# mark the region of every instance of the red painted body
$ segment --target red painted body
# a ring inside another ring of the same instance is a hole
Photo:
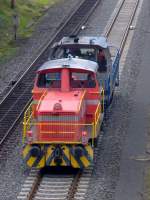
[[[33,106],[33,112],[35,119],[39,124],[36,128],[36,136],[34,137],[36,142],[65,142],[82,143],[82,135],[84,138],[87,134],[88,140],[92,138],[92,134],[91,127],[87,125],[94,123],[96,110],[101,100],[100,89],[94,73],[90,71],[77,69],[61,68],[63,69],[57,69],[40,71],[37,76],[35,82],[33,90],[33,99],[35,103]],[[45,81],[43,77],[49,77],[53,75],[55,75],[54,78],[47,78],[48,85]],[[57,79],[55,76],[58,75]]]

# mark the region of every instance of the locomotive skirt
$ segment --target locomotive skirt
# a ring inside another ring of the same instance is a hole
[[[30,145],[28,144],[23,147],[23,153],[22,151],[23,158],[28,167],[32,168],[33,167],[38,168],[42,168],[48,166],[71,166],[74,168],[84,168],[88,167],[93,164],[93,157],[94,151],[93,147],[89,144],[84,146],[85,145],[57,144],[52,144],[44,145],[46,144],[36,145]]]

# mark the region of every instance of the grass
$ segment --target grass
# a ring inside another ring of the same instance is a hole
[[[145,178],[145,190],[144,197],[146,200],[150,200],[150,168],[149,168],[145,171],[147,171]]]
[[[31,36],[34,29],[34,26],[40,17],[45,13],[45,9],[49,7],[53,4],[57,2],[59,0],[16,0],[16,5],[15,9],[11,9],[10,6],[10,0],[0,0],[0,63],[2,63],[9,59],[15,54],[19,47],[14,41],[14,36],[12,20],[12,17],[16,12],[19,17],[19,27],[17,31],[17,34],[19,38],[24,38],[22,39],[28,38]]]

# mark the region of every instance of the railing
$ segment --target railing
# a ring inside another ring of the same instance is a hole
[[[101,112],[104,113],[104,104],[105,96],[105,92],[103,88],[102,87],[101,94],[102,99],[101,97],[102,100],[101,101]]]
[[[89,94],[99,94],[101,98],[101,110],[103,114],[104,111],[104,104],[105,96],[105,92],[103,88],[104,87],[102,87],[100,92],[91,92],[90,90]]]
[[[31,102],[24,114],[23,127],[23,144],[25,142],[26,134],[29,129],[30,131],[31,126],[31,122],[33,118],[33,113],[32,108],[33,102]]]
[[[96,110],[95,115],[94,130],[95,128],[94,134],[95,132],[94,137],[94,139],[97,135],[98,130],[99,126],[98,128],[100,119],[101,111],[101,104],[99,103]]]
[[[89,137],[94,139],[97,135],[97,133],[99,129],[99,123],[101,116],[102,111],[104,110],[104,90],[102,90],[102,101],[103,103],[99,103],[97,106],[94,116],[94,120],[92,123],[88,124],[83,122],[84,123],[78,123],[79,119],[78,116],[70,116],[68,115],[64,116],[62,115],[57,117],[57,115],[55,116],[42,116],[34,117],[34,113],[33,108],[34,102],[31,103],[27,109],[24,115],[23,130],[23,144],[27,138],[27,132],[31,131],[33,136],[34,143],[53,143],[57,142],[66,143],[81,143],[82,137],[83,132],[86,132],[88,136]],[[43,94],[41,98],[37,104],[36,107],[39,105],[45,94]],[[52,119],[54,117],[53,121]]]
[[[36,122],[30,124],[31,129],[27,130],[28,131],[32,131],[33,135],[33,141],[31,142],[38,143],[69,143],[73,144],[82,143],[82,135],[85,131],[86,132],[88,136],[90,134],[94,135],[94,123],[90,124],[68,123],[51,123],[41,122],[43,123]],[[26,126],[26,124],[23,125]],[[25,132],[24,134],[26,134]],[[37,134],[34,134],[35,133]]]
[[[38,108],[41,102],[45,95],[46,95],[47,91],[45,90],[41,96],[39,100],[37,100],[36,104],[35,101],[32,101],[26,110],[24,114],[23,129],[23,144],[25,141],[26,135],[27,131],[28,131],[30,130],[32,126],[32,122],[34,117],[33,114],[34,116],[34,111]]]
[[[47,93],[47,90],[45,90],[43,94],[41,96],[39,100],[37,106],[37,110],[40,105],[43,99]]]

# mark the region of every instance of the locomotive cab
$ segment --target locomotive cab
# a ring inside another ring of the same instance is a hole
[[[97,78],[101,85],[104,87],[105,91],[105,104],[108,106],[111,102],[115,88],[115,86],[119,86],[119,63],[120,55],[119,50],[115,47],[109,46],[105,37],[89,37],[81,36],[79,37],[73,36],[69,37],[65,37],[57,43],[55,43],[51,51],[49,59],[53,59],[51,60],[58,59],[71,57],[78,58],[88,60],[96,62],[98,65],[98,69]]]
[[[46,166],[71,166],[75,168],[82,168],[91,165],[93,161],[93,154],[94,142],[98,136],[103,118],[104,110],[104,92],[102,87],[100,87],[96,74],[98,69],[97,63],[75,58],[66,58],[47,62],[38,70],[33,90],[33,101],[25,113],[24,118],[24,133],[23,137],[24,143],[23,156],[29,167],[35,166],[39,168]]]
[[[106,39],[102,37],[64,37],[60,42],[55,44],[51,52],[50,58],[48,59],[56,59],[67,58],[70,56],[76,58],[84,59],[94,61],[98,63],[98,71],[101,72],[105,72],[109,66],[109,65],[112,61],[111,62],[111,57],[108,46],[106,44]]]

